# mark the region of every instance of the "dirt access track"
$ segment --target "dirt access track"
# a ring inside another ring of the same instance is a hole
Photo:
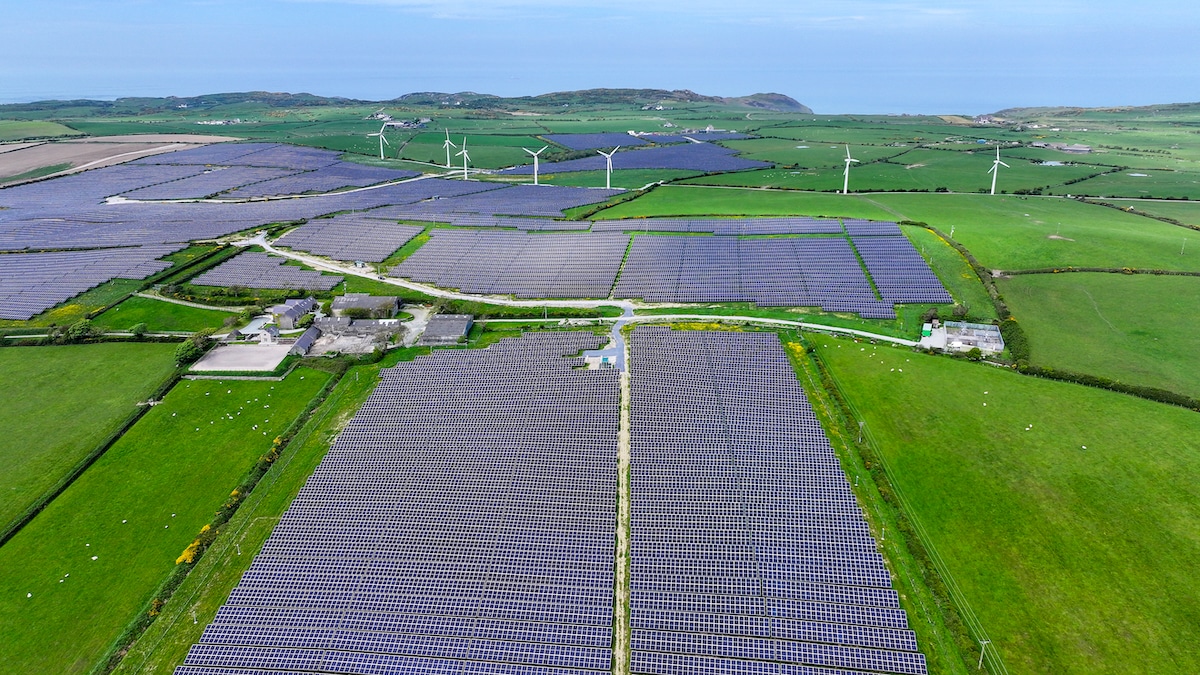
[[[63,175],[89,169],[113,165],[156,154],[197,147],[211,143],[240,140],[232,137],[185,134],[148,134],[144,135],[110,136],[37,143],[22,143],[19,148],[0,152],[0,184],[16,184],[23,181],[7,182],[6,177],[19,176],[45,167],[67,164],[69,168],[40,178]]]

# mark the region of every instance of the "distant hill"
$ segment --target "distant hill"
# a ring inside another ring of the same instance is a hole
[[[557,92],[527,97],[502,97],[472,92],[447,93],[437,92],[419,92],[406,94],[387,101],[372,101],[339,97],[327,97],[304,93],[277,93],[264,91],[209,94],[191,97],[125,97],[110,101],[88,100],[52,100],[20,104],[0,105],[0,114],[73,109],[83,109],[100,116],[111,114],[149,113],[174,109],[202,109],[243,104],[260,105],[276,108],[289,108],[318,106],[399,104],[415,106],[435,106],[448,105],[467,108],[506,108],[617,104],[640,105],[702,103],[736,105],[760,109],[811,114],[812,110],[788,96],[776,93],[760,93],[739,97],[708,96],[685,90],[631,89],[591,89],[578,91]]]
[[[1073,117],[1091,114],[1145,114],[1149,115],[1162,114],[1187,114],[1191,115],[1200,114],[1200,102],[1183,103],[1157,104],[1145,106],[1084,107],[1066,106],[1028,107],[1010,108],[995,112],[992,116],[1009,119],[1028,119],[1038,117]]]

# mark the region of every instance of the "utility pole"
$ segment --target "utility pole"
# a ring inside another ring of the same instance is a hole
[[[985,651],[988,644],[990,644],[990,640],[980,640],[981,650],[978,664],[976,669],[982,669],[983,660]]]

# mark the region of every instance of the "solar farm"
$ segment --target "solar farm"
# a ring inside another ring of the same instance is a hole
[[[195,675],[265,670],[280,672],[540,673],[571,675],[609,671],[611,661],[618,390],[615,371],[576,371],[575,353],[600,346],[595,335],[569,332],[535,334],[503,341],[485,350],[441,351],[382,372],[379,386],[334,443],[230,597],[175,673]]]
[[[67,135],[0,144],[0,300],[0,351],[10,459],[0,550],[0,645],[5,672],[189,675],[440,673],[526,675],[815,675],[1048,672],[1192,672],[1200,670],[1196,529],[1200,374],[1194,359],[1196,250],[1193,128],[1200,108],[1013,111],[1010,122],[916,115],[820,115],[775,109],[773,100],[666,100],[596,104],[594,96],[404,98],[403,104],[289,99],[133,100],[16,111],[52,121],[9,124]],[[922,336],[983,323],[996,349],[946,349]]]

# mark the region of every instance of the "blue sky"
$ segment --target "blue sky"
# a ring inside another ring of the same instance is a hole
[[[1047,0],[893,2],[876,0],[813,1],[725,0],[101,0],[93,2],[0,0],[0,103],[55,98],[186,95],[263,89],[384,100],[412,91],[474,91],[514,96],[593,87],[654,87],[728,96],[770,91],[787,94],[823,113],[980,113],[1026,105],[1129,105],[1200,100],[1200,3],[1175,1]]]

